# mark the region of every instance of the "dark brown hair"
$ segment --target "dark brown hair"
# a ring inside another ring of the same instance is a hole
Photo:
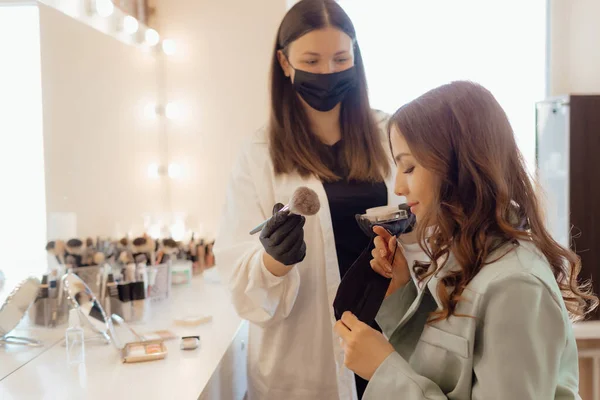
[[[467,285],[489,260],[490,253],[507,243],[518,244],[518,240],[531,242],[541,251],[548,261],[561,291],[567,308],[573,319],[580,319],[598,305],[598,299],[591,293],[589,282],[579,285],[577,279],[580,269],[580,259],[574,252],[559,245],[545,228],[538,199],[521,154],[518,149],[510,123],[503,109],[490,92],[481,86],[471,82],[459,81],[442,86],[430,91],[399,109],[390,120],[390,127],[396,127],[402,134],[417,161],[439,178],[440,185],[434,207],[419,222],[417,230],[420,245],[432,260],[446,260],[451,252],[461,269],[451,272],[440,281],[437,292],[444,309],[433,314],[431,322],[447,318],[453,314],[463,291]],[[426,246],[425,230],[427,226],[435,227],[428,235]],[[444,266],[433,261],[434,268],[428,275]]]
[[[271,75],[271,113],[269,127],[270,153],[276,174],[290,173],[295,171],[304,177],[312,174],[323,181],[334,181],[340,178],[328,168],[319,156],[322,143],[311,131],[307,115],[290,79],[285,76],[278,59],[278,51],[281,50],[286,56],[290,44],[309,32],[331,26],[344,32],[354,41],[354,57],[357,80],[357,84],[345,97],[341,105],[340,119],[343,142],[344,159],[349,170],[349,179],[368,181],[380,181],[391,171],[381,142],[379,130],[370,107],[364,67],[353,24],[342,8],[334,0],[301,0],[288,11],[279,28],[272,56]]]

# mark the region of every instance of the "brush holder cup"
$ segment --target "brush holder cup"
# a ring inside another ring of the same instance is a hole
[[[148,267],[148,286],[147,297],[153,301],[158,301],[166,299],[170,296],[172,282],[171,277],[172,279],[171,270],[172,272],[171,262],[155,265]]]
[[[78,267],[73,269],[72,272],[80,278],[89,288],[99,300],[102,300],[103,295],[101,292],[102,282],[104,269],[104,265],[92,266]]]
[[[30,322],[36,326],[53,327],[65,324],[68,319],[68,304],[65,292],[57,294],[63,298],[37,298],[28,311],[28,317]]]

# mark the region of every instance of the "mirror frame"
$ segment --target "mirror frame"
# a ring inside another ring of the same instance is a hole
[[[39,347],[44,345],[41,341],[20,336],[14,336],[9,334],[16,329],[26,315],[28,310],[36,301],[39,291],[40,282],[37,278],[29,277],[18,284],[9,294],[0,308],[0,317],[2,312],[11,302],[24,285],[29,283],[33,284],[38,288],[35,295],[24,310],[20,309],[18,310],[22,312],[21,316],[13,328],[8,331],[0,331],[0,345],[5,345],[9,344],[22,345],[34,347]]]
[[[69,272],[62,277],[63,289],[67,297],[67,301],[71,304],[71,308],[76,309],[80,318],[84,320],[86,324],[95,332],[99,334],[103,337],[107,344],[113,342],[112,338],[114,338],[114,328],[103,307],[89,287],[78,275],[72,272]],[[97,328],[89,319],[89,315],[84,314],[79,304],[71,292],[71,286],[69,283],[69,279],[74,279],[80,283],[93,302],[97,303],[100,312],[103,318],[106,329],[103,331]]]

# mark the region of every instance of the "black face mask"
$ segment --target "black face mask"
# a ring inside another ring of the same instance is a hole
[[[295,70],[293,87],[308,104],[313,108],[319,111],[324,112],[329,111],[342,101],[347,93],[356,85],[356,71],[354,66],[350,68],[340,72],[325,74],[316,74],[300,70]]]

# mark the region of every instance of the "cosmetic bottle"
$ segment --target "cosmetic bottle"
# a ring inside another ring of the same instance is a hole
[[[34,323],[39,326],[49,326],[50,322],[50,317],[51,313],[48,298],[49,300],[49,290],[48,275],[44,273],[41,283],[39,287],[38,295],[35,301],[34,308],[35,306],[35,319]]]
[[[149,302],[145,300],[144,282],[131,282],[131,294],[132,320],[137,321],[144,321],[148,314],[148,310]]]
[[[121,314],[117,314],[121,317],[126,321],[132,321],[131,291],[131,283],[122,283],[117,286],[119,299],[120,301]],[[112,311],[113,315],[116,312]]]
[[[122,315],[121,305],[119,297],[118,287],[116,282],[112,273],[108,273],[107,281],[106,285],[105,308],[107,315],[115,314]]]
[[[80,322],[79,311],[76,309],[71,309],[69,315],[69,328],[66,329],[65,338],[66,342],[67,362],[70,365],[79,364],[85,362],[84,332]]]

